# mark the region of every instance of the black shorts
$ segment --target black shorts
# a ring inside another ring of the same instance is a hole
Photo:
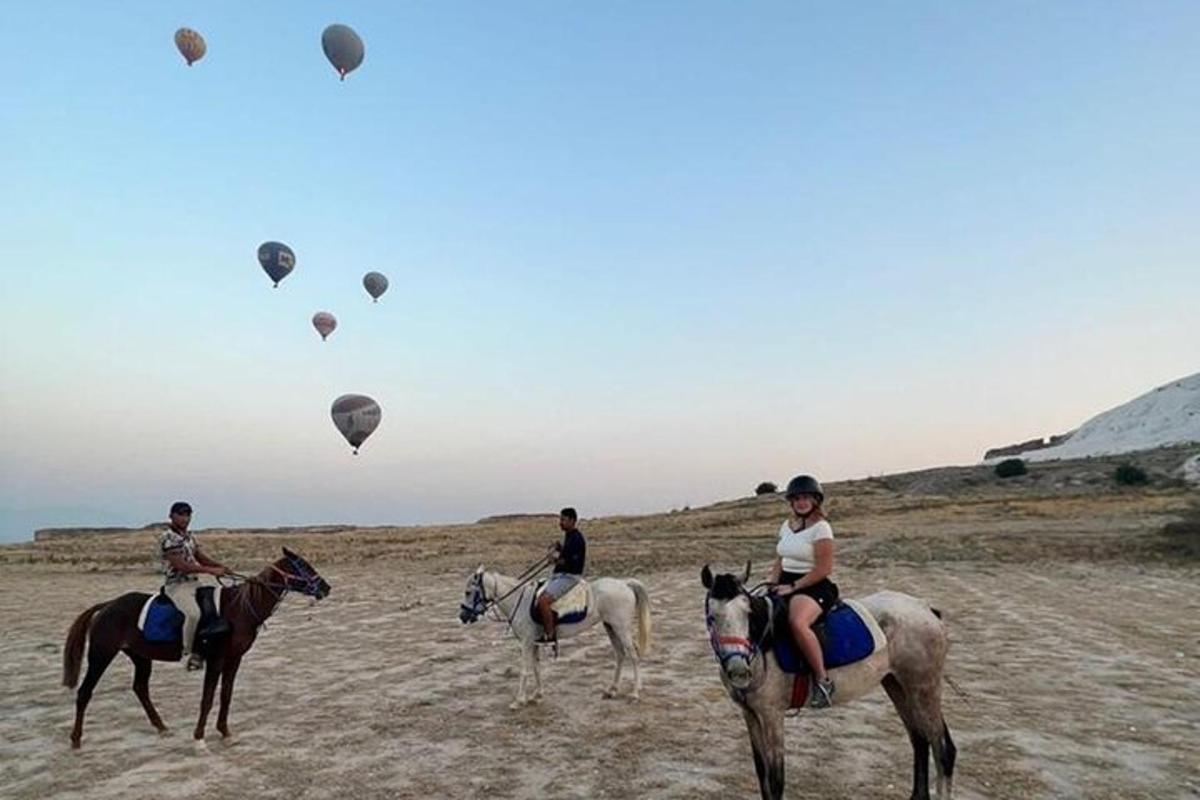
[[[840,595],[837,585],[829,579],[826,578],[816,583],[793,592],[794,595],[803,595],[811,598],[818,603],[823,613],[828,611],[837,601]],[[807,573],[797,573],[782,571],[778,582],[782,585],[798,581]]]

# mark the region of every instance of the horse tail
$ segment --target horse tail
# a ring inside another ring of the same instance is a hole
[[[96,612],[108,605],[108,602],[102,602],[89,608],[77,617],[69,630],[63,652],[63,685],[68,688],[74,688],[78,681],[87,635],[92,619]]]
[[[644,656],[648,653],[651,642],[651,628],[650,603],[648,594],[643,584],[635,579],[627,579],[626,582],[634,593],[636,602],[637,624],[637,636],[636,645],[639,656]]]

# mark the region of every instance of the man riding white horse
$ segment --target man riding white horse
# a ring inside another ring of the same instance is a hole
[[[556,619],[553,604],[564,596],[581,581],[585,566],[586,554],[586,539],[577,526],[578,515],[574,508],[568,507],[561,510],[559,516],[559,527],[564,533],[563,542],[555,544],[557,557],[553,572],[537,600],[537,611],[543,627],[542,641],[552,645],[557,656],[557,642]]]

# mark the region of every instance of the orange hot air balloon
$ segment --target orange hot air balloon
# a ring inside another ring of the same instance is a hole
[[[206,43],[202,36],[196,31],[186,27],[178,29],[175,33],[174,40],[177,48],[186,60],[189,67],[195,62],[203,58],[206,53]]]

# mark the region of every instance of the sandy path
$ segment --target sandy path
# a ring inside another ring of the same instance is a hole
[[[239,680],[231,720],[237,741],[225,746],[210,725],[210,752],[197,754],[191,740],[201,681],[175,664],[156,664],[151,691],[174,736],[157,737],[129,689],[133,669],[120,657],[101,682],[89,711],[82,752],[67,747],[74,695],[58,685],[62,637],[73,616],[90,603],[141,585],[130,574],[51,575],[6,568],[0,592],[0,794],[7,798],[212,797],[247,790],[266,798],[585,797],[758,797],[748,745],[738,712],[723,695],[704,636],[701,593],[695,570],[641,575],[652,594],[656,628],[641,704],[599,698],[612,670],[608,639],[597,629],[565,645],[563,658],[544,667],[548,696],[541,705],[511,713],[506,707],[515,691],[516,649],[499,624],[460,627],[455,615],[466,573],[434,577],[393,565],[387,569],[335,568],[326,572],[334,593],[318,606],[291,598],[249,654]],[[847,570],[839,578],[846,594],[861,594],[885,587],[923,593],[945,611],[953,631],[951,673],[968,698],[948,692],[947,716],[960,748],[959,798],[1180,798],[1200,796],[1200,620],[1197,571],[1160,567],[1137,572],[1118,564],[1031,567],[940,564]],[[852,707],[788,721],[789,797],[805,796],[804,783],[823,798],[908,797],[910,748],[886,697],[881,693]]]

